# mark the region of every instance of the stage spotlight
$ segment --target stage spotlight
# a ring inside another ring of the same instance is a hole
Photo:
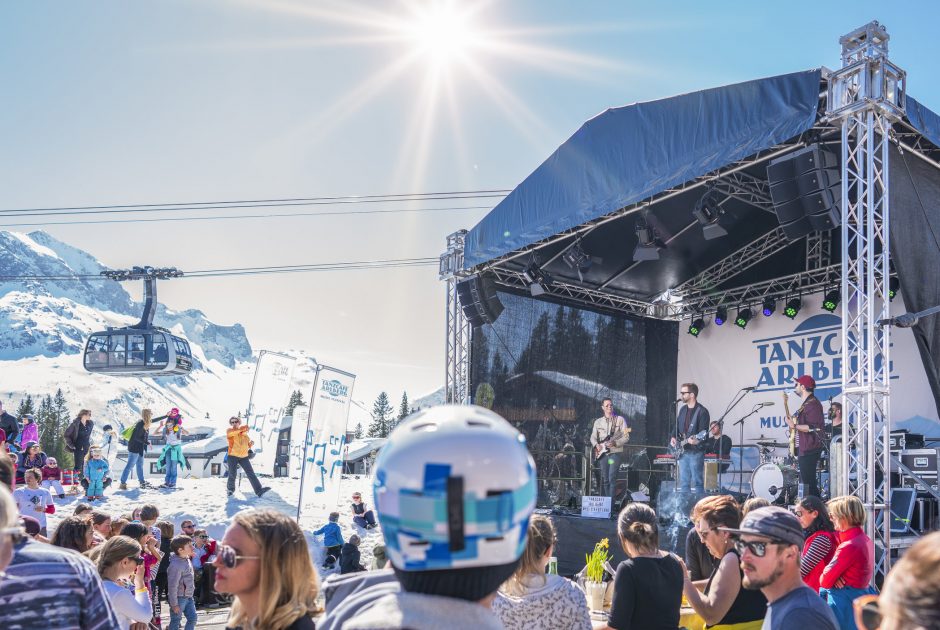
[[[562,258],[566,265],[573,270],[578,272],[579,280],[583,282],[583,275],[591,268],[594,263],[601,263],[602,259],[598,257],[590,256],[586,254],[579,239],[563,253]]]
[[[720,221],[725,212],[720,206],[716,194],[712,191],[708,191],[696,204],[692,211],[694,217],[702,227],[704,238],[710,240],[724,236],[728,234],[727,230],[720,225]]]
[[[735,321],[735,325],[745,330],[747,326],[752,317],[752,313],[749,307],[745,307],[739,310],[737,317]]]
[[[889,289],[888,293],[889,301],[894,299],[900,290],[900,285],[898,277],[891,277],[889,281]]]
[[[728,315],[728,311],[727,307],[719,306],[716,311],[716,314],[714,319],[714,323],[719,326],[723,325],[727,321]]]
[[[691,322],[687,333],[695,337],[699,336],[699,335],[706,325],[704,318],[698,317]]]
[[[551,282],[551,277],[544,273],[534,261],[523,270],[522,274],[527,283],[531,296],[536,297],[545,294]]]
[[[801,308],[801,299],[798,297],[787,299],[784,311],[783,311],[785,316],[791,319],[795,318],[799,312]]]
[[[775,312],[776,308],[776,300],[771,297],[767,297],[763,299],[762,308],[762,312],[765,317],[770,317]]]
[[[840,301],[840,293],[839,289],[832,289],[825,294],[822,306],[823,309],[829,312],[834,312],[838,306]]]
[[[655,230],[645,219],[639,219],[636,224],[636,232],[638,243],[634,251],[633,258],[635,262],[654,260],[659,260],[660,256],[659,253],[660,243]]]

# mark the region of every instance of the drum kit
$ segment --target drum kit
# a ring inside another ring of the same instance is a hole
[[[789,505],[797,498],[799,479],[799,473],[795,458],[789,455],[782,457],[776,455],[777,449],[788,449],[790,444],[762,438],[754,440],[759,450],[759,464],[751,474],[751,482],[752,494],[779,505]]]

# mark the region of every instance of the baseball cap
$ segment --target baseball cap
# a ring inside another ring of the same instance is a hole
[[[802,547],[804,541],[803,532],[798,518],[788,510],[777,506],[771,506],[754,510],[748,513],[742,521],[738,529],[720,527],[718,530],[734,534],[749,534],[763,536],[779,541]]]
[[[20,517],[20,518],[27,535],[34,536],[40,534],[41,528],[39,521],[33,517],[24,515]]]
[[[806,375],[802,375],[794,379],[794,382],[801,384],[808,389],[815,389],[816,385],[815,380],[810,376]]]

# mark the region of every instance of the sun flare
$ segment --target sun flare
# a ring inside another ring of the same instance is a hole
[[[465,58],[477,43],[477,32],[469,13],[460,11],[451,3],[436,4],[413,16],[413,21],[403,24],[404,34],[414,47],[436,65],[446,65],[459,58]]]

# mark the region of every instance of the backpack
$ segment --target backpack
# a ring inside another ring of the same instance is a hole
[[[134,431],[135,425],[131,425],[125,429],[120,433],[120,437],[124,442],[129,442],[131,438]]]

